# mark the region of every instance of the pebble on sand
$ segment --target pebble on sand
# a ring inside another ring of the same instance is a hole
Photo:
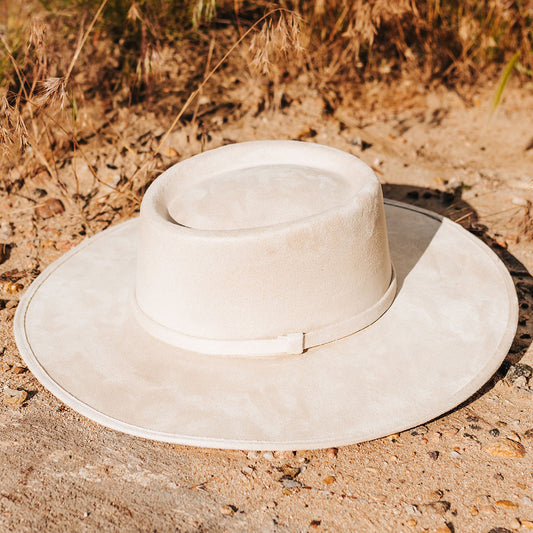
[[[229,505],[223,505],[219,507],[219,511],[224,515],[229,516],[233,516],[235,512],[235,508],[233,506]]]
[[[499,500],[495,502],[495,505],[506,509],[517,509],[518,505],[513,502],[509,500]]]
[[[524,457],[526,453],[524,446],[520,443],[510,439],[501,439],[485,446],[485,451],[490,454],[494,456],[505,457],[513,457],[517,458]]]
[[[3,392],[4,399],[4,403],[8,405],[19,405],[23,403],[27,398],[27,392],[24,390],[11,389],[6,387]]]
[[[42,218],[49,218],[55,215],[63,213],[65,210],[63,203],[59,199],[55,198],[51,198],[47,200],[42,205],[38,206],[35,210],[36,214]]]

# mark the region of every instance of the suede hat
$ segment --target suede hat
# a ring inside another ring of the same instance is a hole
[[[346,445],[383,436],[426,422],[465,401],[491,377],[505,357],[516,333],[518,306],[514,286],[506,267],[486,245],[455,223],[432,212],[382,198],[381,187],[373,171],[355,156],[325,146],[291,141],[258,141],[230,145],[192,157],[171,167],[154,181],[144,196],[139,217],[109,229],[83,242],[45,269],[23,296],[15,315],[15,338],[25,363],[44,386],[74,410],[111,428],[150,439],[207,447],[266,450],[294,450]]]

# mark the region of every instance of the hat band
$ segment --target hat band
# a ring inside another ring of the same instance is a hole
[[[388,309],[392,303],[396,294],[397,282],[394,268],[392,268],[391,282],[386,292],[374,305],[362,312],[347,319],[313,331],[290,333],[273,338],[253,339],[210,339],[192,336],[179,332],[161,324],[151,318],[140,308],[134,294],[132,304],[137,321],[148,333],[168,344],[190,351],[216,355],[238,355],[257,356],[280,355],[294,355],[301,354],[307,349],[340,339],[355,333],[369,326],[383,315]]]

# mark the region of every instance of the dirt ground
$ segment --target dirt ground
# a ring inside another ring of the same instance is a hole
[[[42,166],[14,168],[9,178],[11,186],[0,192],[0,390],[0,531],[287,531],[502,532],[533,529],[533,352],[531,348],[533,292],[533,223],[531,217],[533,184],[533,92],[530,87],[509,87],[498,113],[488,121],[492,85],[474,89],[424,88],[402,81],[393,89],[368,84],[362,98],[333,103],[309,89],[304,77],[263,99],[264,88],[248,84],[242,87],[241,106],[202,95],[196,121],[182,124],[164,140],[160,156],[152,160],[153,175],[180,159],[226,143],[260,139],[298,139],[330,145],[357,155],[372,166],[383,183],[384,195],[442,212],[482,238],[502,257],[514,278],[520,302],[520,321],[516,338],[502,368],[476,396],[440,418],[390,437],[337,449],[282,453],[209,450],[148,441],[109,430],[77,414],[46,391],[24,366],[15,345],[11,326],[17,302],[34,277],[51,262],[87,236],[133,215],[138,207],[133,198],[142,194],[144,184],[136,182],[135,171],[153,155],[173,117],[139,107],[95,110],[96,103],[80,110],[78,138],[82,149],[63,153],[49,170]],[[18,404],[14,390],[28,392],[25,400]],[[91,173],[87,161],[96,168],[99,183]]]

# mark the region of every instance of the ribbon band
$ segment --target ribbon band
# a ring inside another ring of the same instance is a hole
[[[369,326],[383,315],[388,309],[394,300],[397,289],[397,281],[393,267],[391,281],[386,292],[373,306],[363,312],[344,320],[313,331],[291,333],[274,338],[256,339],[235,339],[231,340],[211,339],[190,336],[164,326],[147,316],[139,306],[134,295],[133,307],[136,319],[145,330],[153,336],[171,345],[190,351],[216,355],[239,355],[258,356],[281,355],[295,355],[303,353],[307,349],[340,339],[355,333]]]

